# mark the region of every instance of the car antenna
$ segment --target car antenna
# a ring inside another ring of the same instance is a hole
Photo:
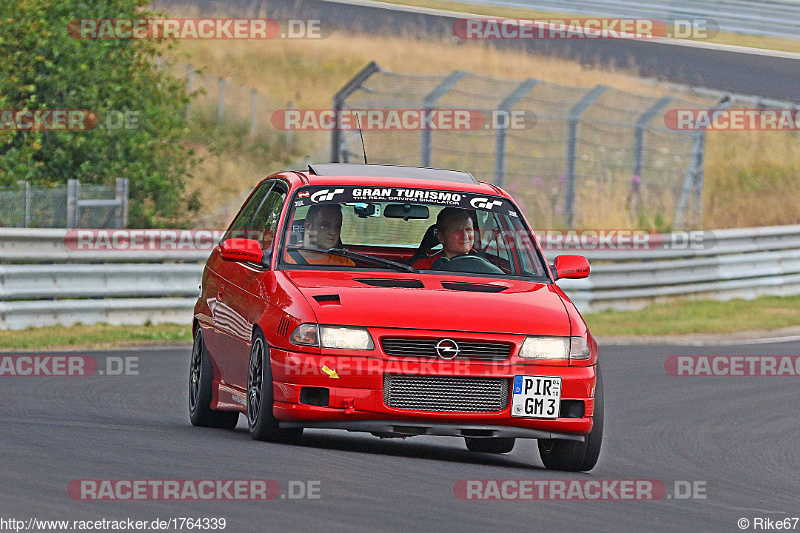
[[[357,124],[362,146],[362,150],[364,157],[364,165],[368,164],[367,161],[367,156],[366,154],[364,142],[363,135],[358,114],[356,113]]]

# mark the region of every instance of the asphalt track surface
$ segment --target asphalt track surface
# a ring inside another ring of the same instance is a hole
[[[667,40],[592,39],[588,40],[494,40],[491,45],[499,48],[526,51],[532,54],[559,57],[591,65],[614,66],[641,76],[691,86],[791,101],[800,102],[800,54],[731,47],[704,42],[692,43]],[[320,20],[322,29],[345,32],[384,34],[443,40],[457,45],[459,41],[453,36],[453,25],[463,14],[358,0],[153,0],[153,6],[165,9],[190,9],[206,15],[247,16],[261,16],[265,13],[278,20]],[[537,77],[536,72],[528,72],[528,76]]]
[[[800,516],[799,377],[671,377],[663,369],[666,357],[680,354],[793,355],[800,353],[800,341],[742,346],[601,346],[606,396],[605,442],[598,466],[587,475],[549,471],[542,468],[534,441],[518,441],[515,450],[506,456],[469,453],[460,439],[440,437],[380,440],[367,434],[308,429],[299,447],[251,441],[242,416],[235,432],[191,427],[187,412],[188,347],[87,353],[103,364],[106,356],[139,357],[139,376],[43,377],[1,377],[2,419],[0,426],[0,518],[153,520],[174,517],[226,517],[228,531],[310,530],[353,531],[410,529],[448,531],[496,530],[579,531],[738,531],[737,519],[760,517],[775,519]],[[209,479],[274,479],[285,493],[289,480],[320,480],[320,500],[218,501],[74,501],[67,495],[67,485],[73,479]],[[670,494],[675,480],[706,481],[706,499],[642,501],[460,501],[454,496],[453,485],[460,479],[650,479],[663,480]]]

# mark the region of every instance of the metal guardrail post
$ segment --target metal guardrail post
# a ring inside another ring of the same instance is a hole
[[[217,121],[218,125],[223,125],[225,118],[225,111],[224,107],[225,101],[225,78],[219,77],[218,101],[217,116]]]
[[[424,116],[427,117],[433,111],[436,101],[453,87],[456,83],[467,75],[467,71],[455,70],[443,80],[424,98],[423,109]],[[431,151],[431,137],[432,133],[430,129],[424,127],[421,134],[421,167],[430,167]]]
[[[505,126],[498,129],[496,137],[495,185],[502,187],[505,173],[505,163],[506,131],[510,121],[507,120]],[[529,78],[518,85],[515,90],[506,97],[498,107],[498,113],[507,114],[529,91],[533,89],[540,80]]]
[[[566,180],[565,205],[564,210],[568,227],[572,227],[574,223],[574,207],[575,197],[576,175],[577,137],[577,128],[580,115],[606,91],[609,87],[605,85],[599,85],[590,91],[577,103],[569,110],[568,121],[567,157]]]
[[[345,100],[356,90],[363,85],[366,80],[375,73],[380,71],[381,67],[374,61],[372,61],[333,96],[332,108],[337,121],[337,127],[333,129],[331,143],[331,162],[339,162],[341,146],[343,137],[340,128],[340,113],[343,107]]]
[[[74,229],[78,227],[79,214],[78,201],[80,194],[80,181],[76,179],[69,179],[67,183],[67,205],[66,228],[69,229]]]
[[[187,65],[187,82],[186,87],[187,95],[193,91],[194,79],[194,74],[195,68],[191,65]],[[185,108],[185,120],[188,121],[190,117],[191,103],[187,101]]]

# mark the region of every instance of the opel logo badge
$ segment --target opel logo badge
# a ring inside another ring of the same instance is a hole
[[[443,339],[437,343],[435,349],[438,356],[442,359],[451,360],[455,358],[459,353],[460,349],[458,345],[454,340],[450,339]]]

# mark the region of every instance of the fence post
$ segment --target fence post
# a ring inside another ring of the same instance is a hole
[[[504,127],[499,127],[496,136],[495,184],[502,188],[505,172],[506,134],[506,130],[509,125],[509,121],[507,115],[510,109],[514,107],[540,80],[529,78],[518,85],[515,90],[506,97],[498,107],[498,112],[506,114],[507,119]]]
[[[117,178],[115,184],[115,200],[120,203],[116,210],[117,226],[120,229],[127,227],[128,200],[128,187],[129,183],[127,178]]]
[[[30,197],[31,191],[30,186],[30,182],[26,180],[18,180],[17,183],[19,185],[24,185],[24,190],[23,205],[24,209],[23,214],[22,226],[26,228],[29,227],[30,221]]]
[[[251,89],[251,116],[249,136],[251,139],[255,137],[257,128],[257,122],[258,100],[258,91],[255,89]]]
[[[217,120],[218,125],[224,124],[225,116],[224,104],[225,100],[225,78],[220,77],[219,82]]]
[[[66,229],[75,229],[78,225],[79,216],[78,201],[80,194],[80,181],[76,179],[69,179],[67,183],[67,206]]]
[[[286,133],[286,144],[291,147],[293,145],[294,137],[293,139],[294,135],[293,129],[289,128]],[[293,103],[292,102],[288,102],[287,107],[287,111],[290,111],[294,109]]]
[[[692,157],[682,189],[681,196],[675,218],[674,229],[679,230],[683,229],[685,211],[687,207],[690,191],[692,187],[696,182],[699,176],[703,171],[703,162],[705,139],[705,130],[701,130],[695,134],[695,138],[693,146]]]
[[[577,134],[577,128],[580,115],[608,89],[608,86],[603,85],[599,85],[590,91],[577,103],[570,109],[568,117],[567,162],[566,174],[565,213],[568,227],[572,227],[574,223],[574,210],[576,178]]]
[[[645,111],[638,119],[635,126],[633,154],[634,154],[633,171],[633,176],[641,176],[643,161],[643,137],[644,129],[651,120],[675,98],[671,96],[665,96],[656,101],[655,104]]]
[[[695,134],[695,139],[693,147],[692,158],[682,189],[681,196],[675,218],[674,229],[677,230],[683,229],[685,214],[688,205],[689,195],[693,187],[695,189],[696,201],[702,217],[702,193],[704,178],[704,154],[706,134],[706,130],[702,129]],[[730,95],[726,95],[717,105],[709,109],[710,113],[716,110],[724,109],[732,105],[733,101]]]
[[[455,70],[444,79],[424,98],[423,111],[423,120],[431,113],[437,100],[447,92],[460,80],[467,75],[467,71]],[[426,124],[421,133],[421,167],[430,167],[431,151],[431,137],[432,133]]]
[[[188,95],[193,91],[194,81],[194,67],[191,65],[187,65],[187,82],[186,89]],[[190,117],[191,102],[187,102],[185,108],[185,120],[188,121]]]
[[[374,61],[373,60],[333,96],[332,109],[337,122],[336,127],[332,129],[331,148],[331,162],[339,162],[341,146],[343,137],[340,129],[341,125],[341,120],[340,113],[343,108],[345,100],[367,80],[373,74],[380,71],[381,67]]]

